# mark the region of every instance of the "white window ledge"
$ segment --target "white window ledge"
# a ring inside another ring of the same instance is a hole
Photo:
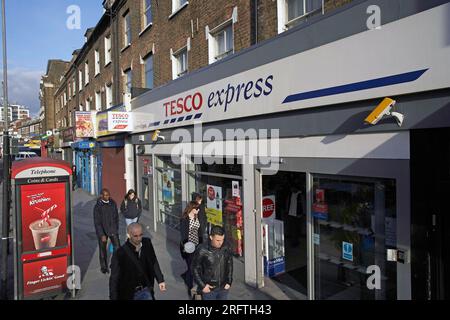
[[[139,34],[139,37],[142,35],[148,30],[152,27],[153,23],[148,24]]]
[[[131,43],[127,44],[124,48],[121,49],[121,53],[122,53],[131,46]]]
[[[176,15],[189,4],[189,1],[188,1],[174,11],[169,17],[168,19],[170,20],[172,18]]]

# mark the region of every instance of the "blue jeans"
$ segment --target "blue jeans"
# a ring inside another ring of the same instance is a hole
[[[134,299],[132,300],[154,300],[154,297],[152,293],[148,288],[145,288],[141,290],[136,292],[134,295]]]
[[[218,289],[214,290],[209,293],[202,293],[203,300],[227,300],[228,298],[228,296],[229,290],[221,289]]]

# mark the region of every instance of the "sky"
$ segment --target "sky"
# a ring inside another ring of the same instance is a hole
[[[86,29],[95,26],[103,14],[102,0],[6,0],[6,8],[7,55],[8,63],[8,98],[10,103],[17,103],[29,107],[32,115],[38,115],[40,106],[39,95],[39,87],[41,76],[45,74],[48,60],[53,59],[71,60],[73,51],[82,47],[84,43],[84,36]],[[73,6],[78,6],[80,14],[80,29],[68,28],[67,22],[75,22],[74,11],[67,12]],[[1,81],[3,81],[3,59],[0,63],[0,71]],[[4,51],[0,48],[0,56],[2,60]],[[1,96],[3,96],[3,88],[1,88]]]

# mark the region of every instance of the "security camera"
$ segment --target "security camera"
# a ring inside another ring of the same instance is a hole
[[[385,115],[389,116],[389,115],[394,117],[398,125],[401,126],[403,122],[404,118],[404,115],[398,112],[390,112],[394,105],[395,107],[396,101],[394,100],[389,98],[385,98],[370,114],[365,120],[365,122],[372,125],[376,125]]]
[[[153,142],[164,141],[165,139],[165,137],[160,135],[160,130],[156,130],[153,134],[152,136],[152,140]]]

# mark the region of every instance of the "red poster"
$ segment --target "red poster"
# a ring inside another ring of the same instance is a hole
[[[23,290],[25,298],[34,295],[55,290],[60,290],[66,286],[67,276],[67,255],[62,257],[23,264]]]
[[[56,183],[52,184],[47,184],[27,185],[21,186],[22,235],[22,241],[23,245],[22,252],[28,252],[54,248],[67,245],[66,218],[66,196],[65,183]]]

